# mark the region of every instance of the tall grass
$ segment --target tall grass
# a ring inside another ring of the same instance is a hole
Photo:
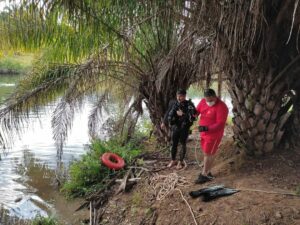
[[[87,194],[98,190],[104,187],[102,180],[114,174],[114,172],[109,169],[105,166],[100,163],[100,158],[102,154],[106,152],[110,152],[115,153],[121,156],[125,161],[128,165],[133,159],[133,158],[140,154],[141,150],[139,149],[142,148],[135,143],[131,142],[123,146],[117,140],[113,140],[105,141],[96,140],[92,142],[92,143],[88,152],[79,160],[74,161],[71,165],[69,171],[69,179],[63,186],[62,191],[70,198],[78,197],[87,195]]]

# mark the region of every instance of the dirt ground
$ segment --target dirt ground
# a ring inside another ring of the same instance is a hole
[[[187,157],[188,166],[185,170],[168,169],[157,172],[162,175],[167,175],[175,171],[180,176],[184,177],[190,182],[190,186],[184,186],[179,188],[190,205],[196,218],[197,224],[202,225],[300,225],[300,196],[292,196],[281,194],[268,193],[262,192],[296,193],[297,189],[300,193],[300,151],[290,150],[279,150],[274,154],[258,159],[248,158],[235,149],[228,129],[220,147],[214,168],[212,172],[216,177],[213,181],[200,185],[193,184],[200,171],[199,165],[195,160],[195,148],[198,149],[197,154],[199,156],[198,138],[195,134],[191,135]],[[116,225],[140,225],[144,224],[171,225],[188,225],[196,224],[186,204],[182,198],[179,191],[174,190],[164,199],[160,201],[156,200],[153,190],[149,184],[149,176],[144,178],[128,193],[120,194],[112,198],[109,202],[101,224]],[[203,202],[200,198],[192,199],[189,195],[190,190],[191,191],[217,184],[223,184],[227,187],[235,188],[241,191],[233,195],[216,199],[210,202]],[[168,163],[167,158],[162,158],[160,164],[165,165]]]

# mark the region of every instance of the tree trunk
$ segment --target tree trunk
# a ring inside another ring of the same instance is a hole
[[[291,114],[288,111],[288,107],[283,106],[283,99],[287,85],[284,81],[271,86],[269,84],[273,77],[271,71],[266,75],[263,74],[257,75],[255,80],[250,80],[253,74],[249,74],[248,79],[244,79],[242,82],[236,81],[229,84],[233,105],[234,106],[233,111],[234,116],[233,121],[234,138],[238,145],[244,148],[248,154],[259,156],[271,151],[279,144],[285,131],[284,126]]]
[[[294,149],[298,151],[300,150],[300,97],[298,92],[297,92],[293,103],[293,107],[291,112],[291,116],[286,125],[286,129],[287,131],[284,136],[285,140],[284,146],[287,150],[292,149]]]
[[[291,137],[291,143],[292,147],[296,149],[298,151],[300,151],[300,97],[298,92],[297,94],[297,98],[296,102],[293,106],[293,111],[291,129],[292,132]]]
[[[218,66],[226,72],[230,82],[229,86],[233,104],[234,139],[240,146],[244,148],[248,154],[255,155],[260,155],[270,152],[278,147],[287,128],[286,124],[291,115],[288,111],[290,102],[286,105],[283,98],[292,90],[296,90],[295,86],[299,80],[298,76],[300,69],[299,38],[297,31],[300,24],[300,18],[299,13],[296,13],[294,18],[290,16],[297,8],[294,1],[288,1],[274,1],[274,5],[263,1],[256,5],[258,14],[253,13],[253,6],[251,1],[234,1],[228,2],[228,7],[221,7],[221,20],[217,22],[218,29],[216,58],[220,61]],[[233,9],[237,11],[238,16],[232,13]],[[239,27],[240,20],[244,21],[240,24],[244,27]],[[254,28],[248,25],[254,23]],[[286,24],[291,24],[294,26],[286,26]]]

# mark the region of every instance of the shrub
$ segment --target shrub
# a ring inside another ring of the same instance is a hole
[[[82,196],[97,190],[104,187],[103,180],[108,177],[115,173],[100,163],[100,157],[103,153],[108,152],[116,153],[122,157],[128,165],[134,158],[141,153],[140,146],[137,146],[131,142],[123,146],[118,142],[120,141],[112,140],[106,141],[94,140],[91,145],[89,150],[80,160],[76,160],[71,164],[69,172],[70,179],[64,184],[62,190],[67,196],[72,198]]]
[[[31,223],[31,225],[59,225],[58,221],[56,221],[58,220],[52,217],[47,217],[37,216]]]

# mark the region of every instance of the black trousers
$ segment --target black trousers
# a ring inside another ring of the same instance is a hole
[[[172,127],[172,139],[171,154],[172,160],[175,160],[176,158],[177,153],[177,149],[179,142],[181,143],[181,147],[182,147],[180,154],[180,161],[183,161],[185,157],[186,153],[186,144],[189,133],[189,127],[180,127],[175,125],[173,126]]]

